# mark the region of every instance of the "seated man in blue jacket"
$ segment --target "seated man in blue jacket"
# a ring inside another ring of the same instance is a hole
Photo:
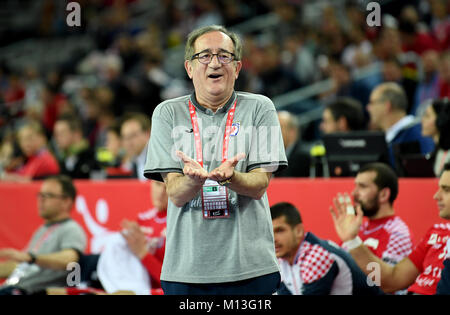
[[[371,277],[367,277],[356,264],[351,256],[334,243],[320,239],[310,232],[304,231],[301,217],[299,212],[295,206],[286,202],[272,205],[271,211],[274,233],[276,255],[279,261],[282,281],[281,286],[277,293],[283,295],[378,295],[383,293]]]
[[[419,153],[426,154],[432,152],[434,148],[434,143],[430,137],[423,137],[421,134],[421,126],[420,121],[415,119],[415,117],[407,114],[408,102],[406,94],[402,87],[398,84],[393,82],[387,82],[377,86],[371,93],[367,107],[370,117],[370,127],[373,129],[378,129],[385,132],[386,140],[388,147],[389,162],[393,168],[399,172],[398,158],[402,154]]]

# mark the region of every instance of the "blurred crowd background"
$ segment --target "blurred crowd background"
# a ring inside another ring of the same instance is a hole
[[[149,0],[78,0],[81,7],[81,26],[67,26],[67,1],[47,0],[3,0],[0,9],[0,170],[11,172],[21,168],[31,156],[26,150],[37,152],[45,146],[60,163],[70,166],[70,156],[89,149],[88,160],[96,161],[81,175],[71,175],[81,178],[124,176],[134,168],[127,160],[132,160],[121,135],[121,123],[129,113],[141,113],[150,118],[155,107],[163,100],[191,93],[193,89],[183,67],[184,43],[190,31],[204,25],[221,24],[240,34],[244,42],[243,68],[236,84],[236,90],[264,94],[272,99],[277,109],[288,111],[296,116],[300,130],[300,139],[305,142],[313,142],[321,137],[320,124],[324,107],[338,97],[345,96],[359,101],[364,107],[366,127],[369,120],[365,108],[374,87],[382,82],[395,81],[405,89],[409,100],[408,113],[419,119],[430,100],[450,96],[450,0],[380,0],[382,26],[369,26],[366,21],[369,11],[365,0]],[[54,128],[59,118],[66,121],[69,135],[64,138],[64,128]],[[25,125],[33,126],[28,134],[17,132]],[[110,167],[122,168],[105,174],[104,169]],[[27,148],[26,140],[35,145],[35,149]],[[126,136],[129,141],[137,133]]]

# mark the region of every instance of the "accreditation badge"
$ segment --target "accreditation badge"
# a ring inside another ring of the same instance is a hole
[[[220,186],[217,182],[207,179],[202,188],[202,210],[204,219],[227,218],[230,216],[230,213],[228,205],[228,188],[224,186]]]

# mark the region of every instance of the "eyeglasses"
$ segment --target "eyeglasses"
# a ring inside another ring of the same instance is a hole
[[[206,51],[204,52],[200,52],[196,54],[194,54],[191,58],[191,60],[198,59],[199,62],[203,64],[209,64],[212,60],[214,56],[217,56],[218,60],[221,64],[228,64],[234,60],[235,59],[235,55],[233,53],[224,51],[219,53],[214,54],[210,52]]]
[[[37,192],[37,197],[40,198],[44,199],[61,198],[59,199],[67,198],[67,196],[65,195],[59,195],[51,193],[45,193],[39,192],[38,194]]]

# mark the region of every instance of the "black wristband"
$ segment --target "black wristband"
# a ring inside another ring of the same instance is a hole
[[[34,264],[36,261],[36,257],[33,253],[29,252],[28,253],[31,258],[31,261],[30,259],[29,264]]]

